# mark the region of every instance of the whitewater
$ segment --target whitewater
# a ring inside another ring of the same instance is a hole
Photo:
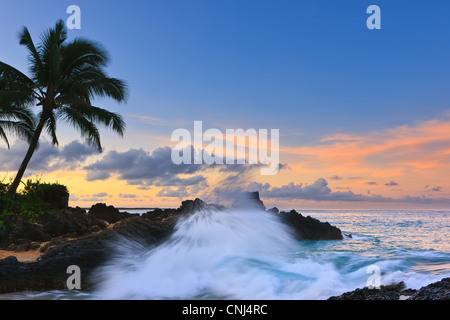
[[[327,221],[351,236],[341,240],[295,240],[289,227],[279,221],[277,215],[256,209],[229,210],[224,211],[200,210],[190,216],[180,219],[171,237],[165,242],[155,247],[147,247],[137,238],[122,238],[112,244],[115,254],[107,263],[96,271],[97,285],[95,292],[66,292],[24,293],[2,296],[12,299],[227,299],[276,300],[321,300],[366,286],[372,266],[377,266],[381,272],[380,279],[383,285],[404,281],[408,288],[416,289],[450,276],[450,247],[448,243],[450,224],[450,210],[316,210],[300,211],[305,216],[309,215],[322,221]]]

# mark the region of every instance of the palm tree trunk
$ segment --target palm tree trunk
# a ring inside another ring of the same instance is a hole
[[[14,180],[9,189],[7,193],[14,197],[19,186],[26,169],[38,145],[39,139],[45,124],[47,117],[45,116],[45,112],[43,112],[37,127],[36,128],[31,139],[28,150],[23,160]]]

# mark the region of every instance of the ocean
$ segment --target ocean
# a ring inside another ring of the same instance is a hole
[[[289,229],[272,214],[254,210],[218,212],[199,212],[180,221],[172,237],[166,242],[157,247],[147,248],[135,239],[123,239],[117,244],[117,255],[97,271],[99,286],[95,292],[52,291],[48,292],[30,292],[2,295],[0,299],[214,299],[271,300],[321,300],[373,284],[384,285],[404,281],[408,288],[416,289],[450,276],[450,210],[298,210],[305,216],[310,216],[337,226],[346,236],[344,240],[299,241],[294,239]]]

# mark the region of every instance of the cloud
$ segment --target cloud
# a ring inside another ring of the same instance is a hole
[[[343,178],[343,177],[336,175],[332,175],[334,176],[329,177],[329,179],[334,180],[342,180]]]
[[[166,179],[156,181],[154,184],[156,186],[173,186],[175,185],[180,186],[184,186],[195,185],[203,181],[206,181],[206,177],[202,175],[198,175],[191,177],[182,179],[176,176],[170,176],[166,177]]]
[[[161,118],[153,117],[148,115],[136,114],[125,114],[124,117],[139,122],[150,125],[167,125],[171,124],[171,122]]]
[[[179,174],[193,174],[205,169],[199,165],[184,165],[186,164],[175,165],[171,159],[171,150],[168,146],[163,148],[159,148],[150,153],[141,149],[131,149],[125,152],[111,151],[105,154],[102,159],[89,166],[83,168],[89,172],[86,177],[87,181],[104,180],[109,178],[112,174],[116,174],[120,180],[125,180],[132,185],[166,185],[170,179],[174,184],[179,183],[188,183],[181,178],[175,179]]]
[[[0,171],[17,171],[28,149],[28,146],[25,142],[19,141],[11,147],[11,149],[0,148]],[[40,144],[39,148],[35,152],[29,163],[27,168],[28,170],[41,171],[48,172],[51,163],[59,154],[59,150],[51,145],[49,142],[44,140]]]
[[[425,192],[442,192],[442,188],[441,186],[431,187],[430,185],[426,185],[425,188],[426,189]]]
[[[330,172],[339,172],[339,175],[369,175],[373,177],[386,178],[416,174],[435,176],[440,172],[447,172],[450,168],[450,120],[434,120],[418,122],[414,125],[407,125],[385,130],[374,131],[364,135],[342,135],[344,134],[326,136],[314,145],[295,147],[283,147],[283,151],[287,155],[295,156],[298,161],[289,165],[299,167],[305,170],[326,170]]]
[[[362,194],[356,194],[350,190],[344,191],[333,191],[328,187],[328,183],[324,178],[319,178],[314,183],[309,185],[290,183],[280,187],[271,186],[268,182],[264,184],[255,182],[249,184],[248,191],[258,191],[261,197],[268,198],[298,200],[329,201],[354,202],[392,202],[423,203],[427,204],[436,203],[450,203],[450,199],[443,199],[427,198],[424,196],[419,196],[413,197],[408,195],[398,198],[387,197],[377,194],[368,193],[368,195]]]
[[[93,194],[92,197],[98,198],[102,198],[108,196],[108,193],[104,192],[100,192],[102,193]]]
[[[31,171],[48,172],[65,169],[77,169],[86,159],[86,158],[92,155],[98,154],[98,151],[92,147],[75,140],[59,148],[52,145],[48,140],[42,139],[38,148],[34,153],[27,168],[27,174]],[[9,149],[0,148],[0,171],[16,171],[23,159],[28,149],[28,145],[21,141],[19,141]]]
[[[157,196],[162,197],[173,197],[182,199],[183,198],[191,196],[190,192],[187,190],[185,186],[182,186],[175,189],[174,189],[170,187],[166,187],[162,189],[158,192]]]
[[[204,187],[207,186],[207,176],[209,171],[215,170],[216,174],[225,176],[236,175],[242,177],[247,176],[248,173],[254,173],[260,165],[237,164],[225,165],[211,164],[174,164],[172,160],[172,149],[169,147],[161,147],[150,153],[142,149],[132,149],[123,152],[115,151],[111,151],[105,154],[101,159],[94,163],[83,168],[87,171],[86,177],[86,181],[106,180],[114,175],[117,179],[126,181],[130,185],[137,185],[139,189],[145,190],[152,186],[165,187],[176,186],[176,187],[200,185]],[[165,196],[174,194],[172,189],[165,188],[161,194]],[[184,192],[185,189],[180,189],[179,193]]]
[[[121,198],[125,199],[129,198],[127,199],[133,199],[137,197],[137,195],[135,194],[124,194],[120,193],[118,196]]]
[[[399,184],[393,181],[391,181],[385,184],[383,185],[388,186],[398,186]]]
[[[378,185],[378,183],[373,181],[367,181],[369,182],[365,182],[365,184],[373,186],[376,185]]]
[[[84,162],[87,157],[92,155],[99,154],[98,149],[90,145],[82,143],[78,141],[72,141],[64,146],[61,150],[58,156],[59,156],[60,160],[66,163],[79,163]]]
[[[110,173],[107,171],[89,171],[86,176],[86,180],[88,181],[105,180],[111,177]]]

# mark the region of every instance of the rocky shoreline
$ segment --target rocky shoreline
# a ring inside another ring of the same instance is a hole
[[[344,293],[338,296],[331,297],[327,300],[450,300],[450,278],[445,278],[441,280],[423,287],[417,290],[406,288],[405,283],[403,282],[385,286],[380,286],[380,288],[375,288],[371,289],[367,287]]]
[[[66,290],[67,266],[76,265],[81,269],[81,283],[83,283],[83,292],[95,289],[95,280],[94,271],[105,263],[114,253],[113,243],[123,238],[139,239],[145,247],[156,246],[164,241],[171,235],[178,220],[182,217],[192,214],[200,209],[209,210],[222,210],[226,207],[213,204],[208,204],[199,199],[183,201],[178,209],[158,209],[141,215],[122,212],[115,208],[102,203],[92,206],[88,211],[78,208],[68,208],[56,214],[45,214],[35,223],[23,221],[7,232],[0,233],[0,249],[12,254],[0,260],[0,294],[28,291]],[[282,213],[276,208],[266,209],[256,192],[249,195],[252,201],[243,203],[235,202],[232,207],[251,206],[280,216],[282,222],[289,226],[294,236],[300,240],[343,240],[343,235],[339,228],[310,217],[305,217],[294,210]],[[361,300],[380,299],[397,300],[402,296],[412,299],[450,299],[450,279],[446,278],[437,284],[413,291],[405,288],[403,283],[372,290],[366,288],[343,294],[337,297],[331,297],[330,300]],[[21,261],[15,256],[25,252],[38,252],[36,261]]]

